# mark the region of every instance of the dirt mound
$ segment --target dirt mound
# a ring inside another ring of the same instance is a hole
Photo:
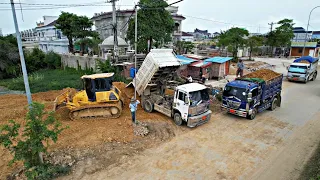
[[[280,75],[282,74],[280,74],[268,69],[261,69],[259,70],[258,70],[254,72],[248,74],[242,77],[247,78],[259,78],[264,80],[267,81]]]
[[[298,63],[310,64],[310,62],[306,60],[303,60]]]

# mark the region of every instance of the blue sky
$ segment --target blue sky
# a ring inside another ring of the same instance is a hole
[[[211,32],[225,30],[234,26],[247,28],[250,32],[267,32],[270,27],[267,23],[276,22],[284,18],[289,18],[293,19],[297,26],[301,26],[306,28],[309,13],[311,9],[317,5],[320,5],[320,2],[316,0],[309,0],[304,3],[300,0],[270,0],[266,1],[256,0],[228,0],[224,1],[206,0],[185,0],[179,3],[179,11],[178,13],[186,16],[186,20],[183,22],[182,27],[183,31],[192,31],[196,28],[203,29],[203,30],[207,29]],[[21,10],[17,11],[18,22],[20,30],[24,30],[34,28],[37,21],[40,21],[44,15],[51,15],[58,16],[61,11],[65,11],[87,16],[92,17],[94,13],[111,11],[111,6],[95,6],[91,7],[79,7],[56,9],[38,10],[23,10],[23,16],[24,22],[22,19]],[[14,28],[11,10],[5,10],[11,7],[9,4],[0,4],[0,27],[4,34],[12,33],[14,32]],[[101,0],[67,0],[21,0],[22,3],[28,3],[43,4],[47,3],[52,4],[72,4],[103,3]],[[320,19],[316,17],[320,17],[320,7],[313,12],[312,18],[311,16],[310,30],[320,30]],[[137,1],[135,0],[119,0],[117,3],[117,8],[124,9],[131,9]],[[9,3],[9,0],[0,0],[0,3]],[[175,0],[168,0],[169,3],[175,2]],[[31,7],[23,6],[24,9],[30,8]],[[105,4],[112,5],[109,3],[105,3]],[[14,1],[19,2],[19,0]]]

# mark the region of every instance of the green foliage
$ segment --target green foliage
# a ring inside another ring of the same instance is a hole
[[[46,63],[48,68],[53,69],[57,69],[61,68],[61,56],[58,54],[52,51],[51,51],[45,55],[44,62]]]
[[[91,30],[93,23],[88,17],[84,16],[78,16],[75,14],[66,12],[62,12],[58,19],[57,19],[55,27],[58,29],[61,29],[62,33],[68,38],[69,44],[69,52],[73,52],[74,48],[73,47],[73,39],[83,39],[87,37],[98,37],[98,33]],[[82,41],[80,44],[81,50],[83,53],[85,45]]]
[[[171,35],[174,29],[175,24],[169,12],[163,9],[168,6],[167,2],[163,0],[140,0],[139,5],[141,7],[138,11],[138,40],[137,44],[138,48],[138,52],[148,52],[147,45],[148,40],[150,40],[151,47],[153,46],[152,41],[156,41],[155,45],[158,47],[172,40]],[[129,23],[127,34],[128,39],[132,45],[135,41],[135,22],[133,17]]]
[[[272,51],[273,51],[273,47],[289,47],[291,44],[291,40],[294,36],[293,29],[294,24],[292,19],[284,19],[280,21],[276,24],[281,25],[275,29],[276,30],[270,32],[267,36],[267,44],[272,47]]]
[[[29,80],[30,88],[32,93],[49,91],[50,90],[60,90],[64,88],[69,87],[78,89],[82,89],[82,85],[81,76],[85,74],[90,74],[94,73],[92,71],[78,70],[70,68],[66,68],[65,70],[55,69],[57,70],[40,70],[29,74]],[[12,90],[16,90],[23,91],[25,90],[23,78],[21,75],[20,77],[8,80],[1,80],[0,82],[0,86],[4,86]]]
[[[221,102],[222,102],[222,96],[219,92],[218,94],[215,95],[217,96],[215,96],[218,101]]]
[[[113,72],[115,73],[114,77],[114,81],[121,82],[129,83],[129,82],[126,78],[121,75],[120,71],[117,67],[113,66],[110,64],[110,60],[107,60],[104,62],[100,60],[97,60],[97,68],[100,72],[105,73]]]
[[[9,150],[13,156],[13,158],[10,162],[9,165],[17,161],[23,161],[24,166],[26,170],[33,173],[27,174],[27,176],[31,174],[34,176],[28,177],[28,179],[37,179],[42,172],[43,171],[38,171],[38,166],[42,164],[40,156],[41,153],[46,153],[49,146],[49,140],[55,143],[58,139],[58,135],[68,127],[62,127],[61,123],[54,118],[53,112],[48,112],[50,113],[44,111],[44,105],[39,103],[35,102],[31,104],[29,111],[26,116],[25,126],[22,129],[22,126],[16,122],[12,120],[9,121],[9,124],[1,126],[0,131],[0,144]],[[19,131],[22,132],[19,137]]]
[[[249,32],[246,30],[241,28],[235,27],[237,28],[232,28],[224,32],[221,32],[220,36],[218,38],[219,41],[218,44],[220,47],[224,47],[228,46],[228,49],[233,53],[233,57],[237,60],[237,56],[238,48],[242,47],[245,45],[246,41],[244,38],[244,37],[249,35]]]
[[[175,45],[177,49],[178,50],[176,50],[178,54],[187,54],[190,50],[194,48],[195,46],[192,42],[178,41],[177,41]]]
[[[17,45],[16,39],[12,36],[7,36],[5,37],[0,37],[0,79],[3,78],[7,78],[15,76],[20,73],[20,68],[19,64],[20,59],[18,49],[16,43]]]
[[[25,176],[26,175],[28,179],[32,179],[43,180],[53,179],[59,176],[64,175],[70,172],[71,168],[70,167],[66,167],[45,163],[34,167],[30,170],[25,172]]]
[[[103,41],[99,38],[98,37],[94,38],[87,38],[81,39],[75,42],[75,45],[77,45],[81,47],[82,46],[86,46],[90,48],[91,50],[91,54],[94,55],[98,55],[99,53],[99,44],[103,43],[101,42]],[[84,47],[85,51],[84,49],[83,53],[88,53]]]
[[[250,55],[249,56],[249,60],[251,60],[252,54],[252,52],[256,52],[259,50],[256,48],[263,45],[263,39],[264,41],[263,37],[257,36],[252,36],[248,38],[247,41],[247,45],[250,49],[249,51]]]
[[[45,62],[45,56],[46,56],[44,52],[37,48],[34,48],[32,51],[32,52],[25,51],[25,58],[27,69],[28,72],[32,72],[36,71],[40,69],[46,68],[47,66]]]

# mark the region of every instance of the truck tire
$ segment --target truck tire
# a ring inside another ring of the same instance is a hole
[[[247,119],[252,120],[254,120],[256,116],[257,112],[257,108],[254,108],[251,115],[247,115]]]
[[[278,99],[276,98],[274,98],[271,104],[270,110],[273,111],[275,110],[278,105]]]
[[[313,74],[312,81],[316,80],[317,74],[317,72],[316,72]]]
[[[154,106],[152,102],[150,101],[152,100],[147,99],[149,100],[145,100],[143,103],[143,107],[146,112],[150,113],[154,110]]]
[[[182,118],[180,114],[180,113],[175,113],[173,119],[174,117],[174,121],[176,125],[181,126],[183,121],[182,122]]]

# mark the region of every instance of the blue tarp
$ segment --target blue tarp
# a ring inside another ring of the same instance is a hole
[[[309,63],[313,63],[319,60],[319,58],[314,58],[310,56],[306,56],[299,58],[295,60],[294,59],[294,63],[298,63],[302,61],[303,60],[305,60],[309,62]]]
[[[205,62],[220,63],[220,64],[224,63],[233,59],[233,57],[215,57],[207,59],[206,58]]]
[[[187,65],[192,63],[196,61],[190,58],[188,58],[182,55],[176,55],[176,56],[181,64],[183,65]]]

